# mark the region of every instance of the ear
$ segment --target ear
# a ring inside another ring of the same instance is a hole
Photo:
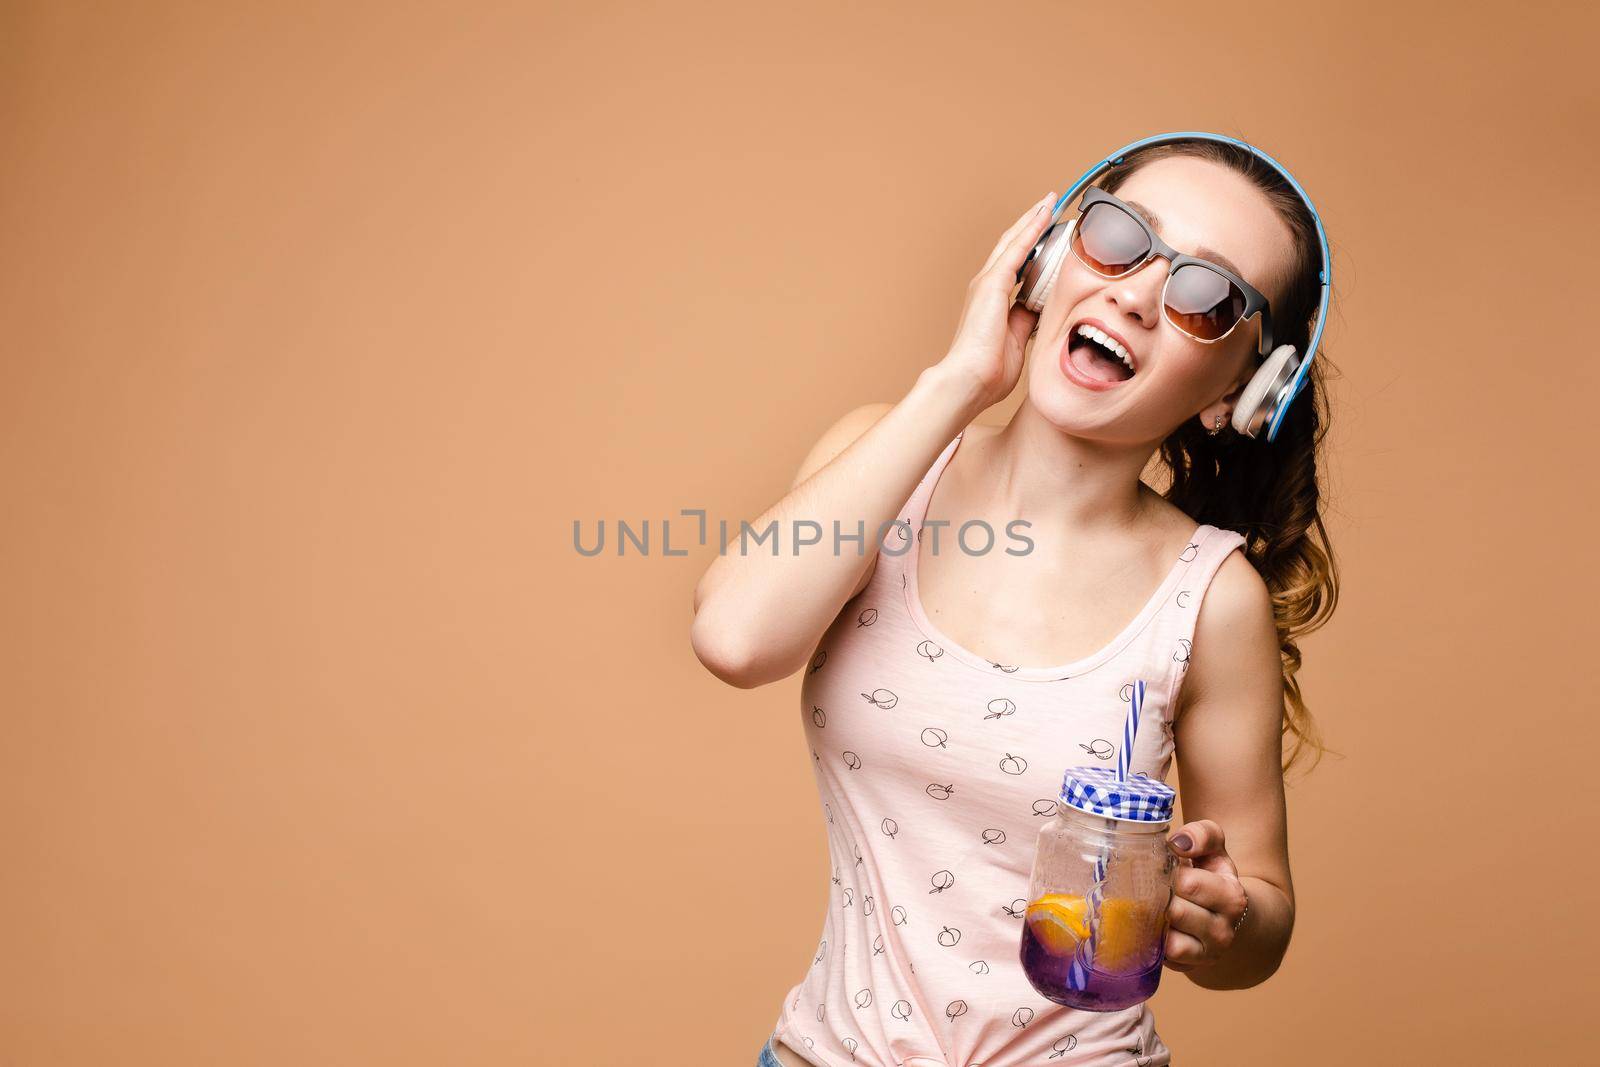
[[[1209,431],[1218,424],[1219,415],[1224,428],[1230,423],[1233,412],[1244,390],[1260,366],[1260,360],[1249,359],[1233,382],[1228,392],[1200,411],[1197,417],[1203,427]]]

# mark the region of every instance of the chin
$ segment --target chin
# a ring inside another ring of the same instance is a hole
[[[1044,422],[1066,435],[1107,445],[1142,446],[1148,442],[1150,433],[1141,412],[1135,411],[1127,396],[1113,396],[1106,392],[1090,392],[1064,378],[1056,367],[1040,365],[1029,377],[1027,399]],[[1157,445],[1166,436],[1162,434],[1154,439]]]
[[[1028,401],[1046,423],[1066,434],[1092,439],[1102,439],[1126,413],[1094,408],[1091,398],[1075,395],[1075,386],[1060,380],[1049,380],[1048,375],[1039,375],[1044,381],[1029,381]]]

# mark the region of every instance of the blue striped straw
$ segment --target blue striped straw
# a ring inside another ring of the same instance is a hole
[[[1100,916],[1103,901],[1108,855],[1108,848],[1103,846],[1095,861],[1093,881],[1086,898],[1088,937],[1078,945],[1068,972],[1069,987],[1075,991],[1082,991],[1086,986],[1089,976],[1088,968],[1094,957],[1099,938]],[[1146,687],[1144,680],[1137,680],[1133,687],[1130,710],[1125,722],[1122,745],[1118,755],[1116,774],[1118,781],[1125,781],[1129,775],[1132,751],[1136,737]]]
[[[1118,755],[1116,772],[1118,781],[1126,780],[1130,773],[1132,752],[1134,747],[1145,690],[1145,681],[1139,680],[1134,684],[1129,715],[1126,719],[1123,734],[1123,743]]]

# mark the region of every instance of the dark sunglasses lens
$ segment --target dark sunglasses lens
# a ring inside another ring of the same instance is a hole
[[[1090,205],[1080,218],[1074,230],[1072,242],[1074,251],[1091,269],[1110,277],[1120,276],[1137,267],[1149,253],[1151,248],[1148,236],[1138,223],[1119,208],[1102,201]]]
[[[1216,340],[1227,334],[1243,317],[1246,301],[1245,294],[1227,278],[1218,272],[1193,264],[1185,264],[1172,274],[1166,286],[1165,314],[1173,324],[1191,336],[1204,340]]]

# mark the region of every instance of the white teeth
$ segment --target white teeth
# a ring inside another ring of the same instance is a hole
[[[1132,372],[1134,368],[1130,355],[1124,347],[1102,331],[1089,325],[1085,324],[1078,327],[1078,333],[1084,336],[1091,337],[1114,353]]]

